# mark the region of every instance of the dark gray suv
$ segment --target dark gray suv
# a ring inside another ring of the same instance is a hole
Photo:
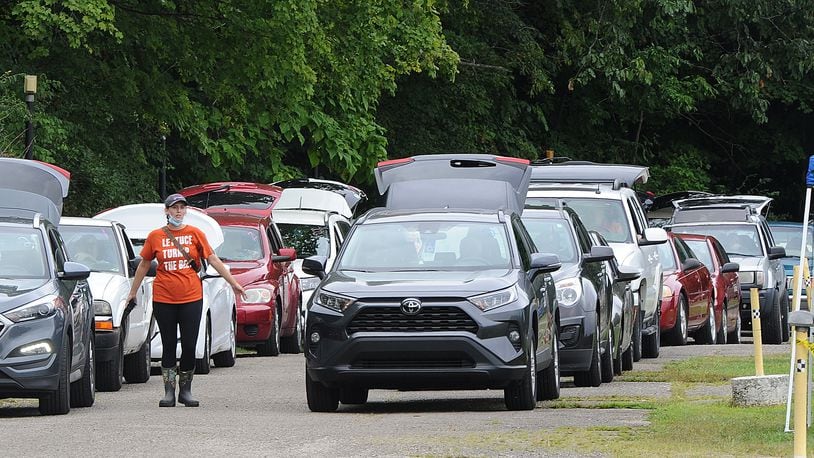
[[[65,414],[73,407],[89,407],[95,400],[94,371],[94,321],[91,293],[86,281],[90,270],[84,265],[67,261],[66,251],[57,228],[62,201],[68,187],[67,177],[55,169],[34,161],[0,158],[0,273],[0,397],[38,398],[41,414]]]
[[[534,409],[537,400],[559,397],[558,316],[555,288],[550,272],[560,267],[556,255],[538,253],[520,218],[529,175],[528,164],[522,160],[483,155],[436,155],[380,164],[377,173],[381,193],[389,189],[388,208],[372,209],[355,222],[331,271],[324,273],[324,258],[312,257],[304,261],[303,270],[324,278],[309,302],[306,335],[306,392],[311,411],[334,411],[341,404],[365,404],[370,388],[403,389],[503,389],[508,410]]]

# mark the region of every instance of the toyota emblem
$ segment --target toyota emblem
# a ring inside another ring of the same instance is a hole
[[[420,300],[416,298],[405,298],[401,303],[401,310],[403,314],[408,315],[414,315],[418,314],[422,306],[422,304]]]

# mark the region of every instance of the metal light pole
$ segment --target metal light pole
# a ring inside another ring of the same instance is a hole
[[[34,127],[33,123],[34,105],[34,100],[37,87],[37,75],[25,75],[24,84],[25,101],[28,109],[28,117],[26,127],[25,159],[33,159]]]

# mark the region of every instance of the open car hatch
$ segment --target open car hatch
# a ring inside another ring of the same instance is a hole
[[[133,239],[145,239],[151,231],[166,225],[167,221],[164,210],[164,205],[160,203],[142,203],[123,206],[103,211],[92,218],[117,221],[125,226],[128,236]],[[222,244],[224,239],[223,232],[219,223],[211,217],[199,210],[192,207],[187,207],[187,212],[183,223],[194,226],[204,232],[210,245],[214,249]]]
[[[313,210],[327,212],[335,212],[347,218],[352,218],[352,211],[344,197],[338,193],[318,189],[296,188],[285,188],[273,209],[272,214],[276,211],[281,210]]]
[[[757,213],[765,216],[773,199],[768,197],[755,195],[744,195],[722,196],[710,196],[681,199],[673,201],[674,208],[681,209],[714,206],[748,207]]]
[[[58,224],[63,205],[63,198],[67,196],[70,180],[70,173],[56,166],[33,160],[10,158],[0,158],[0,192],[2,196],[0,207],[19,210],[24,210],[41,213],[54,224]]]
[[[571,161],[537,166],[532,167],[532,183],[549,183],[572,184],[576,183],[613,185],[617,181],[621,186],[631,187],[636,184],[645,184],[649,178],[649,168],[643,166],[595,163],[580,161]]]

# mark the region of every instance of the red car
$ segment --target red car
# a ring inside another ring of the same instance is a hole
[[[722,245],[715,237],[711,236],[688,234],[677,234],[693,251],[701,262],[709,269],[713,286],[713,298],[715,310],[715,319],[719,326],[717,334],[717,343],[721,344],[730,343],[740,343],[741,319],[739,309],[741,298],[741,291],[738,273],[740,265],[730,261],[728,256]]]
[[[246,182],[216,182],[212,183],[190,186],[177,191],[186,198],[189,205],[203,209],[211,216],[218,213],[238,212],[242,214],[250,214],[260,216],[270,216],[273,207],[282,193],[282,188],[278,186],[265,184]]]
[[[717,328],[713,304],[713,288],[710,272],[683,240],[672,233],[668,233],[668,243],[658,245],[658,251],[663,270],[663,280],[660,323],[663,343],[675,345],[685,345],[689,335],[692,335],[697,343],[717,343]]]
[[[225,241],[216,249],[216,253],[230,268],[232,274],[246,291],[245,297],[236,297],[237,319],[237,345],[245,347],[255,347],[259,355],[275,356],[281,353],[298,353],[302,351],[301,322],[298,318],[301,298],[300,286],[291,264],[296,258],[296,249],[284,247],[278,230],[270,218],[243,214],[225,213],[220,210],[206,212],[221,225]]]

